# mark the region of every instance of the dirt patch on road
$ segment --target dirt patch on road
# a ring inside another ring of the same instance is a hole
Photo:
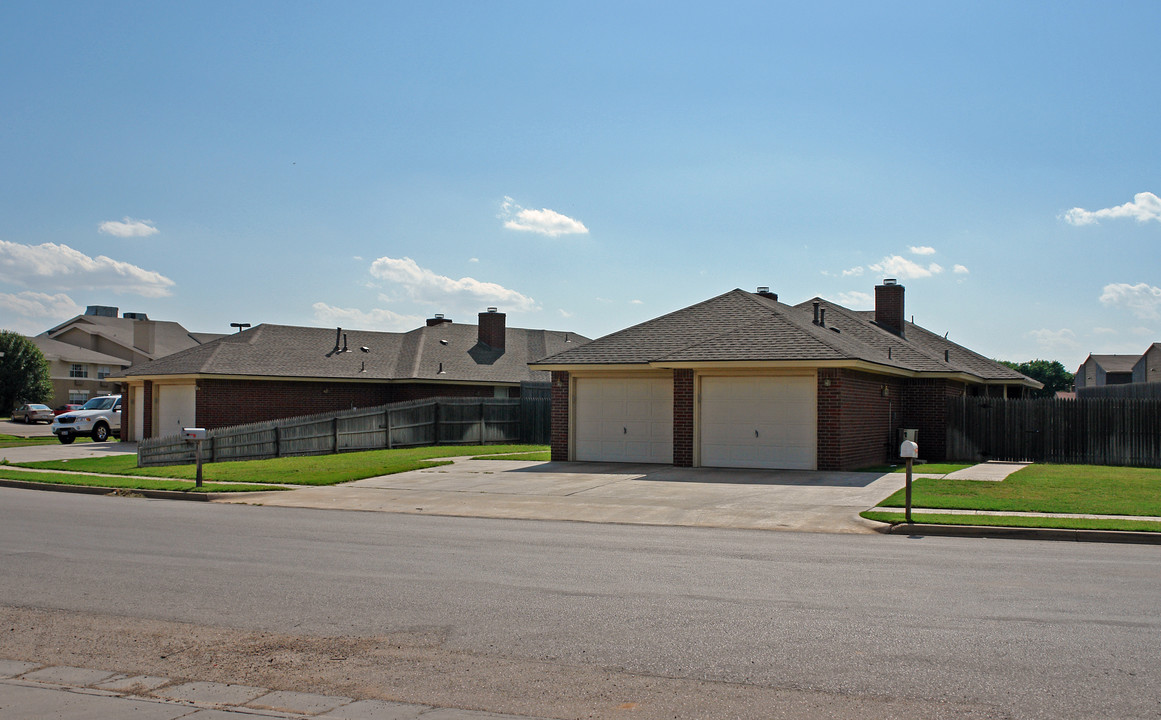
[[[637,720],[684,718],[846,718],[860,716],[883,718],[1002,718],[1007,716],[993,708],[919,699],[875,698],[681,678],[645,676],[611,668],[569,665],[505,657],[501,653],[484,655],[446,649],[441,628],[419,628],[372,637],[288,635],[62,611],[0,607],[0,659],[94,668],[128,674],[241,684],[268,688],[554,718],[633,718]]]

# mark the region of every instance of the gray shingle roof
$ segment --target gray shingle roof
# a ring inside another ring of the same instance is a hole
[[[60,335],[78,331],[107,338],[113,342],[126,348],[134,348],[134,323],[141,322],[130,318],[84,315],[73,318],[40,334],[36,337],[53,339]],[[154,358],[162,357],[223,336],[221,334],[203,333],[191,333],[178,323],[170,321],[146,321],[152,323],[154,346],[152,353],[145,353],[139,348],[135,348],[136,352]]]
[[[1094,354],[1089,357],[1107,373],[1131,373],[1133,368],[1142,355],[1114,354],[1098,355]]]
[[[508,383],[549,380],[549,373],[528,368],[529,360],[589,341],[575,333],[507,327],[503,353],[478,342],[477,325],[445,323],[402,333],[343,330],[345,337],[339,340],[340,351],[345,342],[348,352],[335,352],[336,329],[302,327],[264,324],[127,370],[124,378],[172,375],[197,375],[379,380],[410,380]]]
[[[792,307],[763,296],[736,289],[722,295],[595,340],[580,347],[542,358],[537,365],[588,365],[710,362],[799,361],[862,361],[908,372],[963,373],[991,381],[1033,382],[1021,374],[912,323],[906,323],[902,338],[873,323],[874,313],[854,311],[817,297]],[[824,326],[815,325],[813,303],[817,301],[826,310]]]

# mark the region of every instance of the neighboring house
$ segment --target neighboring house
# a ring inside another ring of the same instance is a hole
[[[535,362],[533,368],[552,371],[552,456],[553,460],[647,462],[691,466],[836,470],[862,467],[897,460],[901,429],[917,429],[921,459],[943,460],[946,442],[948,397],[971,395],[1019,398],[1025,389],[1042,387],[1039,382],[904,320],[904,286],[887,279],[876,290],[875,311],[853,311],[819,298],[793,306],[781,303],[764,287],[756,293],[733,291]]]
[[[106,379],[111,375],[118,374],[130,366],[129,360],[43,337],[30,338],[41,350],[48,362],[54,393],[53,407],[65,404],[83,404],[91,398],[118,392],[120,383]]]
[[[1141,355],[1115,354],[1100,355],[1090,354],[1081,365],[1075,375],[1074,384],[1076,389],[1101,386],[1126,384],[1134,382],[1134,366],[1141,359]]]
[[[427,321],[427,326],[403,333],[355,331],[264,324],[130,369],[121,377],[128,406],[123,413],[124,437],[135,440],[178,433],[185,427],[212,428],[439,396],[472,397],[519,397],[522,383],[548,383],[550,373],[529,369],[529,361],[589,342],[575,333],[506,327],[506,316],[492,308],[479,315],[479,326],[454,323],[439,315]]]
[[[49,362],[55,392],[52,406],[70,403],[83,403],[91,397],[119,392],[119,384],[105,380],[108,375],[117,374],[135,364],[152,360],[219,338],[221,334],[191,333],[176,322],[152,321],[143,313],[126,312],[119,318],[119,308],[106,306],[89,306],[85,312],[30,339],[42,350]]]
[[[1138,359],[1132,368],[1132,383],[1156,383],[1161,382],[1161,343],[1153,343]]]

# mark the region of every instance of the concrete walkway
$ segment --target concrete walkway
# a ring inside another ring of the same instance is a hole
[[[459,459],[452,465],[366,479],[329,487],[306,487],[287,492],[250,494],[214,500],[260,505],[516,519],[566,520],[592,522],[849,533],[873,533],[878,525],[857,516],[904,485],[903,474],[687,468],[659,465],[542,462]]]
[[[130,676],[100,669],[41,665],[36,663],[0,659],[0,718],[7,720],[29,720],[133,717],[143,720],[236,720],[266,718],[324,718],[328,720],[536,720],[523,717],[452,708],[443,708],[370,699],[357,699],[221,683],[197,682],[153,676]]]

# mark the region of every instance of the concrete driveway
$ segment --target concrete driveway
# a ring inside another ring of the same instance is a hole
[[[221,501],[275,506],[356,510],[478,517],[806,531],[811,532],[868,533],[877,525],[859,518],[857,513],[872,507],[905,484],[903,474],[687,468],[639,464],[535,462],[461,459],[452,465],[367,479],[330,487],[306,487],[285,492],[253,494]]]

